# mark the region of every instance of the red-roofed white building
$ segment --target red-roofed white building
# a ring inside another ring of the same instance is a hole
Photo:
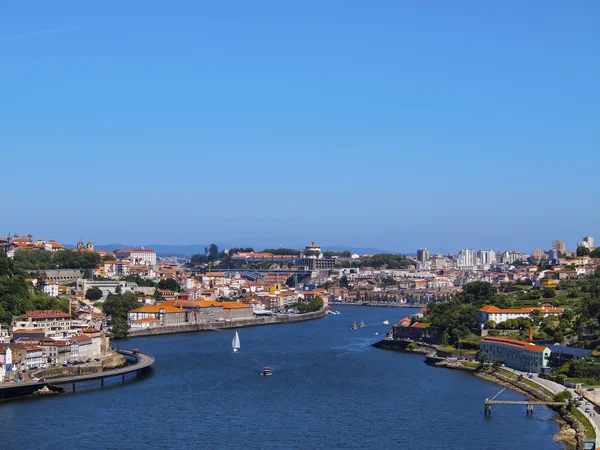
[[[554,308],[551,306],[545,306],[521,308],[501,309],[495,306],[488,305],[481,308],[478,317],[478,321],[481,325],[489,320],[500,323],[510,319],[521,318],[519,317],[529,318],[532,311],[537,309],[542,313],[544,317],[551,315],[558,315],[562,314],[564,310],[560,308]]]

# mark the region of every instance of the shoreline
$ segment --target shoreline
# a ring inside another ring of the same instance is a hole
[[[319,319],[324,317],[328,314],[326,309],[322,309],[316,312],[287,316],[254,317],[250,319],[229,322],[177,325],[152,328],[148,328],[137,330],[130,330],[127,336],[121,339],[154,336],[158,336],[170,334],[216,331],[230,329],[260,326],[278,324],[289,324]]]
[[[439,368],[464,371],[470,373],[474,376],[512,390],[533,399],[545,401],[552,400],[552,394],[541,386],[534,387],[516,379],[512,379],[499,372],[504,369],[494,370],[478,371],[479,363],[476,368],[473,362],[470,366],[466,361],[455,361],[431,359],[427,360],[427,354],[431,352],[432,347],[417,344],[419,348],[410,350],[406,348],[410,342],[388,340],[390,341],[381,340],[371,346],[378,348],[412,354],[426,356],[425,363]],[[552,408],[548,406],[555,413],[552,420],[559,424],[559,430],[551,437],[554,441],[560,444],[567,450],[572,450],[583,448],[583,443],[586,438],[584,426],[570,411],[563,407]]]

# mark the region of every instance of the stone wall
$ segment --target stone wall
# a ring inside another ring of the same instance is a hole
[[[75,281],[81,278],[83,273],[81,270],[65,269],[57,269],[55,270],[44,270],[46,277],[47,281],[55,281],[61,283],[66,283],[70,282]]]
[[[200,331],[212,331],[218,329],[228,329],[253,326],[258,326],[272,324],[294,323],[309,320],[321,318],[325,316],[325,310],[321,310],[313,313],[308,313],[299,315],[283,316],[259,317],[254,317],[249,319],[226,322],[221,322],[206,324],[196,324],[169,326],[143,329],[130,330],[128,337],[150,336],[156,335]]]

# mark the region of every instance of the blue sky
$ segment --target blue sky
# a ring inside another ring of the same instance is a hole
[[[421,246],[447,251],[470,248],[520,249],[549,248],[553,238],[565,239],[569,247],[586,234],[600,239],[597,172],[600,137],[600,3],[593,1],[418,2],[400,1],[209,2],[107,1],[99,2],[4,2],[0,16],[0,149],[5,164],[0,184],[3,194],[0,234],[17,231],[73,243],[80,237],[100,242],[189,244],[215,242],[231,245],[300,245],[314,240],[324,246],[340,244],[410,252]]]

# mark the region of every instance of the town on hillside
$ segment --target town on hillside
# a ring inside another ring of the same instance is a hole
[[[236,248],[221,250],[213,243],[202,253],[181,261],[144,247],[107,251],[95,250],[93,242],[80,241],[73,248],[42,238],[12,234],[0,239],[2,283],[18,286],[24,301],[15,303],[0,296],[3,351],[23,352],[20,368],[93,360],[105,357],[109,338],[175,332],[189,326],[207,329],[250,325],[280,318],[292,318],[346,304],[402,306],[419,306],[423,311],[394,325],[388,338],[436,346],[441,354],[496,360],[532,372],[562,370],[567,378],[578,378],[586,369],[564,364],[571,354],[576,361],[590,357],[600,344],[598,285],[600,253],[592,237],[584,237],[573,250],[567,250],[564,242],[556,239],[547,251],[536,249],[531,254],[509,251],[463,249],[456,254],[433,254],[421,247],[414,257],[400,254],[362,254],[328,251],[312,241],[302,249],[270,249]],[[541,356],[533,358],[520,355],[542,348]],[[82,351],[82,342],[90,339],[94,350]],[[35,358],[27,354],[29,346],[37,352]],[[0,367],[7,373],[0,353]],[[105,345],[93,344],[95,337]]]

